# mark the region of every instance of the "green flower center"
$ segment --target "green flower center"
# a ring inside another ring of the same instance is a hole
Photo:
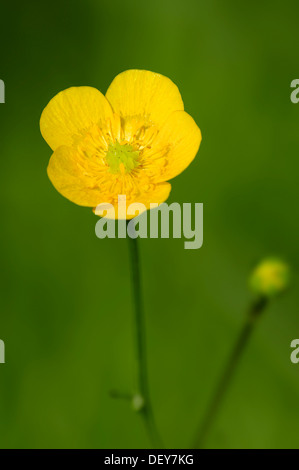
[[[139,151],[134,150],[131,144],[125,144],[121,145],[118,141],[110,144],[106,156],[106,160],[109,166],[109,171],[114,174],[121,172],[129,173],[135,168],[139,165],[138,159],[139,157]]]

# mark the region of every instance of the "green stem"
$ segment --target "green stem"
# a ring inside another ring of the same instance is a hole
[[[241,357],[246,347],[254,329],[257,320],[267,304],[267,299],[263,297],[258,299],[255,303],[253,303],[249,311],[245,322],[229,358],[223,373],[217,386],[211,402],[205,415],[203,421],[198,430],[194,444],[194,448],[202,448],[206,438],[215,420],[221,406]]]
[[[134,305],[134,325],[136,344],[137,379],[137,395],[133,398],[137,399],[135,408],[142,414],[151,442],[154,448],[162,448],[160,437],[156,426],[151,403],[150,398],[148,382],[146,348],[145,321],[142,299],[139,255],[137,238],[133,239],[128,236],[130,250],[131,266],[133,291]]]

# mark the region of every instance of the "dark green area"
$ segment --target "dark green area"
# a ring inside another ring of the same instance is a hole
[[[182,240],[142,240],[140,244],[147,321],[150,383],[158,426],[168,447],[188,447],[232,344],[240,328],[250,299],[246,281],[252,268],[263,256],[278,255],[286,259],[293,268],[293,284],[289,292],[271,304],[255,331],[217,421],[206,443],[208,447],[283,448],[298,447],[298,423],[299,365],[290,363],[290,340],[299,337],[298,238],[299,105],[290,103],[290,82],[299,76],[298,43],[299,2],[195,0],[104,0],[24,2],[19,1],[1,4],[0,27],[0,77],[6,84],[6,104],[0,104],[1,212],[0,247],[1,251],[0,336],[6,344],[6,365],[0,364],[0,447],[129,448],[149,446],[142,422],[126,402],[109,398],[109,390],[131,391],[134,374],[132,340],[132,305],[127,240],[97,240],[94,231],[96,216],[89,210],[73,205],[57,193],[47,178],[46,169],[51,151],[41,137],[38,123],[42,109],[57,92],[74,85],[92,85],[104,92],[116,74],[131,67],[157,71],[171,78],[181,90],[186,108],[202,129],[203,142],[197,158],[185,172],[174,180],[169,202],[204,202],[204,245],[199,251],[184,250]]]

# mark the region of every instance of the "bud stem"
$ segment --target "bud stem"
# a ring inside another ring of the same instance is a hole
[[[238,364],[252,334],[258,318],[265,308],[268,302],[268,299],[264,297],[260,297],[251,305],[244,324],[226,365],[223,373],[217,386],[211,402],[209,406],[202,422],[198,430],[194,443],[194,448],[202,448],[206,438],[216,418],[237,367]]]

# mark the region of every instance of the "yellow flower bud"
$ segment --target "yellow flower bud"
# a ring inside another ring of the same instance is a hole
[[[249,281],[251,289],[257,294],[266,297],[272,297],[278,294],[286,289],[289,283],[290,273],[289,267],[286,263],[281,260],[277,258],[269,258],[262,261],[254,270],[251,276]]]

